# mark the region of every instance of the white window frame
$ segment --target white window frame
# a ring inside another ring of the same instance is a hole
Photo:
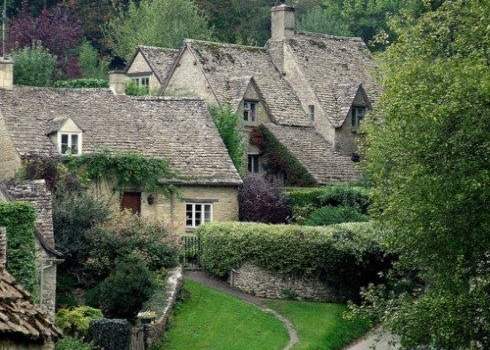
[[[68,155],[77,156],[82,154],[82,133],[64,132],[58,132],[58,150],[61,155],[68,156]],[[69,151],[67,153],[63,153],[62,150],[62,136],[65,136],[63,135],[67,135],[68,139],[68,147]],[[78,138],[77,151],[77,153],[73,153],[71,152],[72,146],[72,136],[74,136],[75,134]]]
[[[243,119],[245,123],[256,123],[257,119],[257,109],[258,103],[257,101],[249,100],[244,100],[243,111],[244,111],[243,115]]]
[[[185,205],[185,225],[187,229],[193,229],[210,222],[213,222],[213,211],[214,213],[213,203],[205,202],[207,203],[190,202],[186,202]],[[199,224],[200,225],[196,225],[196,206],[197,206],[200,205],[201,207],[201,220]],[[190,204],[192,207],[191,211],[192,215],[191,220],[192,221],[190,225],[187,222],[187,208]],[[205,207],[209,205],[210,211],[210,216],[208,221],[205,221],[204,212],[205,214]]]
[[[352,109],[351,113],[352,123],[352,128],[353,130],[357,130],[359,128],[361,120],[363,119],[367,111],[367,108],[363,106],[353,106]],[[359,113],[360,110],[362,110],[362,113]],[[360,114],[360,118],[359,116]]]
[[[248,170],[250,174],[259,174],[260,172],[260,155],[255,153],[251,153],[247,155],[247,162],[248,160],[247,166],[247,170]],[[257,161],[257,169],[255,169],[254,164],[255,163],[251,162],[251,157],[256,157]]]
[[[137,84],[139,87],[143,87],[149,90],[150,86],[150,76],[139,76],[141,77],[136,77],[132,78],[133,82]],[[146,81],[146,83],[143,82]]]

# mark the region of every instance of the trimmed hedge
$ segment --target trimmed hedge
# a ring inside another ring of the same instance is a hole
[[[244,223],[215,223],[202,226],[196,231],[201,239],[201,264],[210,273],[219,277],[226,277],[231,270],[239,267],[248,262],[275,273],[292,276],[303,276],[317,278],[338,290],[341,294],[354,298],[358,297],[359,288],[371,282],[378,282],[379,277],[378,272],[387,270],[391,266],[392,258],[385,250],[377,237],[377,229],[370,223],[353,223],[322,227],[312,227],[293,225],[275,225]]]
[[[75,79],[73,80],[61,80],[57,81],[54,83],[54,87],[59,88],[79,88],[77,89],[86,88],[108,88],[109,84],[107,80],[103,79]]]
[[[7,231],[7,269],[23,287],[36,297],[38,293],[35,242],[35,212],[30,204],[21,202],[7,202],[5,203],[0,203],[0,226],[6,227]]]
[[[324,226],[349,222],[365,222],[369,221],[369,217],[359,212],[356,208],[348,206],[339,206],[337,207],[327,206],[316,210],[311,215],[305,222],[305,225],[312,226]]]

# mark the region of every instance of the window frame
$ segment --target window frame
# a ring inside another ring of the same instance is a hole
[[[351,112],[351,123],[353,131],[357,131],[359,129],[362,118],[363,120],[367,111],[367,107],[363,106],[353,106]],[[362,110],[362,113],[359,113],[360,110]],[[360,117],[358,116],[361,115]]]
[[[57,136],[58,142],[58,151],[61,155],[66,156],[78,156],[82,154],[82,133],[74,132],[64,132],[60,131]],[[67,149],[68,150],[69,148],[70,152],[63,153],[63,148],[62,139],[65,134],[68,138]],[[77,150],[76,154],[71,152],[73,146],[73,136],[77,136]]]
[[[149,92],[150,86],[150,77],[152,76],[146,75],[144,76],[139,76],[133,77],[131,78],[133,82],[137,84],[139,88],[143,87],[147,89]]]
[[[248,172],[251,174],[259,174],[260,172],[260,155],[255,153],[251,153],[247,155],[247,162],[248,160],[247,166]],[[254,162],[251,162],[251,159],[256,159],[256,168],[255,170]]]
[[[199,203],[201,202],[185,202],[185,225],[186,229],[195,229],[202,225],[208,223],[213,222],[214,208],[213,203],[205,202]],[[196,206],[201,206],[201,216],[200,221],[198,225],[196,225]],[[191,206],[191,223],[189,226],[187,217],[188,211],[188,206]],[[205,216],[206,206],[209,206],[209,218],[206,222]]]
[[[243,105],[243,119],[245,123],[253,124],[257,122],[257,111],[258,101],[254,100],[244,100]]]
[[[315,105],[308,105],[308,109],[310,120],[313,121],[315,120]]]

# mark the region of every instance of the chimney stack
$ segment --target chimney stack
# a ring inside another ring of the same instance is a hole
[[[6,228],[4,227],[0,227],[0,271],[4,270],[6,268],[7,256],[7,239]]]
[[[271,21],[272,41],[281,41],[286,40],[290,38],[294,35],[295,31],[295,8],[291,6],[285,4],[281,4],[272,8]]]
[[[8,90],[12,90],[13,88],[13,61],[4,57],[0,57],[0,89]]]

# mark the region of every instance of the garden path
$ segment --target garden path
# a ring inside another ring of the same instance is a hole
[[[351,345],[345,348],[345,350],[398,350],[400,347],[398,339],[393,335],[384,331],[379,328],[376,328],[370,332],[364,337],[360,339]]]
[[[184,277],[193,281],[198,282],[210,288],[218,290],[238,298],[246,302],[257,306],[263,311],[271,314],[283,323],[288,332],[289,338],[289,342],[283,350],[291,350],[299,341],[298,334],[291,321],[286,318],[274,310],[267,307],[264,299],[247,294],[237,289],[232,287],[225,282],[212,277],[201,271],[186,271]]]

